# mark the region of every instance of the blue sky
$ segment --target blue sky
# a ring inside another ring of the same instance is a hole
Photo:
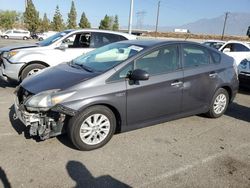
[[[250,0],[180,0],[161,0],[161,4],[159,24],[161,26],[174,26],[189,23],[204,18],[212,18],[223,14],[227,11],[234,12],[249,12],[250,8]],[[83,10],[85,12],[93,27],[99,26],[99,22],[106,14],[111,15],[117,14],[119,16],[120,26],[128,26],[128,17],[130,4],[130,0],[74,0],[76,6],[79,20]],[[67,19],[67,14],[69,11],[71,4],[71,0],[32,0],[41,16],[46,12],[49,18],[52,19],[53,17],[56,5],[58,5],[65,22]],[[137,25],[137,18],[136,13],[138,12],[145,11],[143,22],[143,24],[154,25],[156,18],[156,13],[158,0],[134,0],[134,15],[133,24]],[[11,10],[24,11],[24,0],[0,0],[0,10]]]

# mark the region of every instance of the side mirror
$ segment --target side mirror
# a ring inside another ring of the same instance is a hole
[[[140,69],[137,69],[133,71],[132,72],[129,77],[129,79],[135,81],[144,80],[148,80],[149,78],[149,73],[145,71]]]
[[[63,50],[67,49],[68,48],[68,44],[66,43],[62,43],[58,48],[58,49]]]
[[[224,50],[223,48],[223,53],[232,51],[229,49],[231,48],[225,48]]]

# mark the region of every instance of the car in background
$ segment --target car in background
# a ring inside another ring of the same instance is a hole
[[[229,41],[223,45],[219,50],[220,51],[234,58],[237,66],[240,64],[243,59],[245,59],[250,56],[250,47],[249,43],[245,42],[237,41]]]
[[[37,39],[40,41],[44,40],[57,33],[56,31],[47,31],[49,32],[38,33],[37,35]]]
[[[1,37],[5,39],[21,39],[26,40],[31,38],[30,32],[25,30],[9,30],[5,31],[5,32],[1,34]]]
[[[63,63],[45,70],[24,80],[16,90],[15,109],[16,116],[28,127],[30,136],[38,136],[43,140],[66,132],[75,147],[81,150],[91,150],[101,147],[107,143],[115,132],[130,130],[160,123],[173,119],[204,113],[213,118],[217,118],[223,115],[229,103],[233,101],[238,89],[238,80],[233,58],[226,55],[216,50],[197,43],[185,41],[147,40],[132,40],[119,42],[107,45],[85,54],[67,63]]]
[[[241,61],[241,62],[238,67],[239,78],[240,84],[241,86],[245,86],[250,88],[250,55],[249,57]]]
[[[212,47],[218,50],[219,48],[225,44],[225,41],[217,40],[208,40],[202,43],[204,44],[204,45]]]
[[[119,41],[136,39],[136,36],[124,33],[119,32],[109,31],[94,29],[84,29],[80,30],[68,30],[57,33],[46,39],[32,46],[8,47],[0,48],[0,53],[2,53],[2,63],[0,60],[1,67],[0,71],[1,77],[6,80],[10,80],[21,81],[25,78],[47,67],[54,66],[60,63],[64,62],[68,62],[77,57],[83,54],[105,45],[108,44]]]

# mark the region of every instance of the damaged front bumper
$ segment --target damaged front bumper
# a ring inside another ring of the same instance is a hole
[[[39,136],[41,140],[44,140],[61,134],[65,132],[65,126],[67,118],[67,116],[64,112],[59,112],[61,108],[55,108],[55,110],[50,110],[46,112],[28,112],[23,104],[19,104],[18,97],[16,97],[14,107],[15,105],[15,113],[14,118],[19,119],[22,123],[28,127],[29,127],[29,134],[32,136]]]

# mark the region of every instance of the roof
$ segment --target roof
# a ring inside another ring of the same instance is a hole
[[[182,43],[195,44],[199,44],[200,46],[200,43],[188,41],[176,40],[160,40],[154,39],[156,40],[138,39],[140,40],[132,40],[122,41],[118,43],[127,43],[129,44],[141,46],[147,48],[158,46],[164,45],[167,44],[172,44],[179,43],[180,45],[180,43],[184,44]]]
[[[115,34],[123,36],[131,40],[135,39],[138,37],[136,36],[131,34],[120,32],[108,30],[94,29],[79,29],[75,30],[67,30],[65,31],[80,32],[100,32],[104,33]]]

